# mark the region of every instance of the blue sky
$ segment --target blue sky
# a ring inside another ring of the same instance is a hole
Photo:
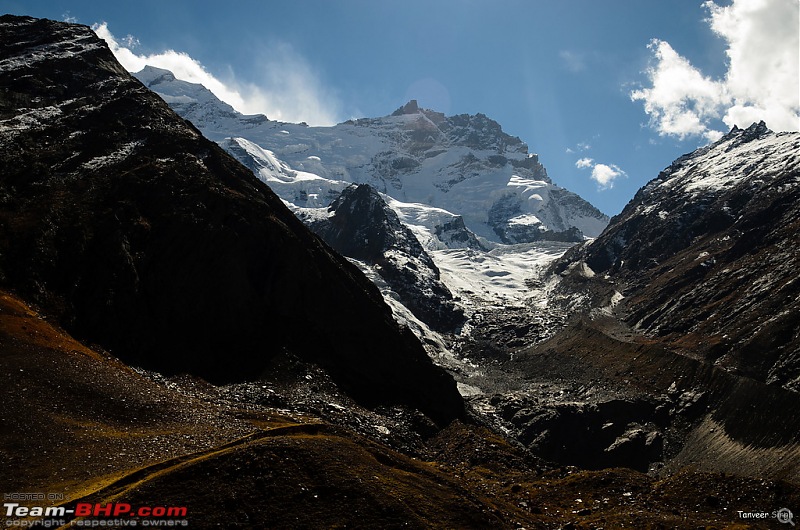
[[[677,157],[711,141],[735,124],[744,127],[761,118],[774,130],[798,130],[798,121],[798,0],[731,0],[703,3],[698,0],[572,0],[568,1],[476,0],[377,1],[371,0],[265,1],[141,0],[134,2],[27,0],[0,2],[2,12],[73,21],[89,25],[105,24],[99,31],[116,39],[118,55],[129,68],[146,61],[185,72],[177,76],[218,85],[214,90],[241,111],[266,113],[270,118],[326,125],[351,118],[387,115],[413,97],[424,107],[451,114],[480,112],[498,121],[506,132],[520,137],[537,154],[554,182],[576,192],[610,215],[618,213],[639,188]]]

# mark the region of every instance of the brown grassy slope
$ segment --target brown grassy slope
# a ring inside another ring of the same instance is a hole
[[[544,473],[511,470],[508,474],[495,475],[482,466],[462,467],[415,460],[349,434],[325,429],[314,433],[260,438],[224,451],[216,451],[153,475],[111,495],[87,497],[88,502],[127,502],[134,506],[152,503],[187,507],[187,517],[193,527],[264,528],[547,528],[575,528],[770,528],[770,522],[748,526],[738,517],[737,510],[752,511],[797,505],[800,495],[797,488],[781,482],[763,481],[687,470],[660,481],[629,469],[613,469],[589,472],[565,469]],[[457,427],[451,434],[460,438],[470,432]]]
[[[6,375],[0,388],[3,410],[0,420],[0,447],[4,462],[0,489],[5,492],[39,490],[70,495],[76,490],[100,482],[133,468],[180,454],[204,449],[243,435],[253,429],[249,425],[232,417],[228,411],[202,403],[150,381],[115,359],[88,348],[45,320],[35,311],[8,292],[0,291],[0,370]]]

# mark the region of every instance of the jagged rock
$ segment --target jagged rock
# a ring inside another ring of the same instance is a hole
[[[400,297],[401,301],[421,320],[436,330],[451,331],[464,322],[463,312],[454,303],[452,294],[440,280],[439,270],[411,231],[402,224],[393,210],[389,208],[379,194],[368,185],[354,185],[344,190],[328,207],[329,217],[308,219],[309,226],[336,250],[344,255],[373,266],[375,270]]]
[[[435,236],[448,248],[469,248],[479,250],[487,250],[475,236],[475,234],[468,230],[464,223],[463,217],[457,216],[451,220],[435,226],[434,231]]]
[[[650,400],[632,400],[614,399],[589,403],[558,403],[513,394],[509,396],[495,395],[490,401],[496,408],[497,415],[508,422],[517,438],[538,457],[561,464],[574,465],[591,469],[620,466],[647,471],[650,465],[663,459],[663,437],[659,430],[668,426],[668,419],[655,413],[656,403]]]
[[[419,112],[419,108],[417,100],[412,99],[407,103],[403,106],[396,110],[391,116],[398,116],[410,114],[415,114]]]

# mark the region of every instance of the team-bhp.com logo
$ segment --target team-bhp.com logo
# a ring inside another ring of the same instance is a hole
[[[137,517],[185,517],[187,514],[187,507],[169,507],[157,506],[153,507],[145,506],[134,508],[129,504],[121,503],[110,503],[105,505],[85,503],[78,503],[75,507],[75,511],[74,515],[77,517],[97,516],[114,517],[124,516]]]
[[[62,506],[23,506],[18,503],[3,503],[7,527],[54,527],[68,525],[72,526],[91,527],[102,526],[106,527],[145,526],[157,527],[166,526],[189,526],[186,518],[188,509],[184,506],[135,506],[125,503],[76,503],[73,509]]]

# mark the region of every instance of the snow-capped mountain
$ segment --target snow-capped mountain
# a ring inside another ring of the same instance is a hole
[[[222,124],[233,121],[245,125],[255,126],[268,121],[267,116],[257,115],[246,116],[236,111],[229,105],[221,101],[209,90],[202,85],[176,79],[171,71],[150,66],[146,66],[143,70],[133,75],[161,97],[182,117],[190,121],[197,127],[203,130],[207,137],[218,136],[209,133],[214,124],[218,123]]]
[[[678,159],[641,189],[621,213],[615,217],[602,237],[586,247],[589,266],[596,271],[649,268],[665,257],[692,244],[695,239],[712,231],[720,231],[740,221],[746,212],[744,208],[758,192],[780,193],[788,191],[791,181],[776,189],[770,184],[796,171],[798,156],[798,139],[796,134],[772,133],[762,121],[744,130],[734,127],[731,132],[715,143],[699,149]]]
[[[299,207],[325,207],[350,183],[366,183],[397,201],[437,208],[462,217],[466,228],[490,242],[515,243],[543,240],[575,241],[597,236],[607,224],[608,218],[578,196],[553,184],[539,160],[520,139],[504,133],[499,124],[482,114],[450,116],[420,108],[414,100],[386,117],[351,120],[332,127],[315,127],[271,121],[263,116],[244,116],[218,100],[203,86],[177,80],[166,70],[147,67],[136,75],[144,84],[162,96],[179,114],[193,123],[208,137],[222,144],[270,185],[285,200]]]
[[[449,327],[460,318],[443,318],[443,314],[452,314],[450,292],[456,294],[460,306],[521,304],[529,295],[524,282],[534,272],[524,264],[548,262],[559,255],[547,243],[540,249],[528,246],[487,254],[490,249],[498,246],[553,242],[572,243],[599,235],[609,219],[580,197],[552,183],[539,160],[520,139],[504,133],[499,124],[482,114],[450,116],[420,108],[414,100],[382,118],[351,120],[332,127],[319,127],[271,121],[262,115],[244,116],[220,101],[203,86],[178,80],[168,71],[148,66],[135,76],[169,103],[171,107],[239,160],[272,189],[300,217],[332,243],[355,240],[372,223],[376,231],[386,224],[385,208],[359,208],[360,214],[376,216],[343,225],[334,239],[326,228],[333,213],[327,209],[352,184],[368,184],[382,199],[432,260],[433,267],[407,268],[402,282],[390,281],[385,263],[415,262],[418,253],[408,254],[406,244],[386,247],[381,257],[366,261],[339,248],[373,278],[377,278],[388,302],[399,301],[434,330]],[[439,302],[445,313],[422,310],[438,294],[447,294]],[[438,268],[446,272],[440,282]]]

